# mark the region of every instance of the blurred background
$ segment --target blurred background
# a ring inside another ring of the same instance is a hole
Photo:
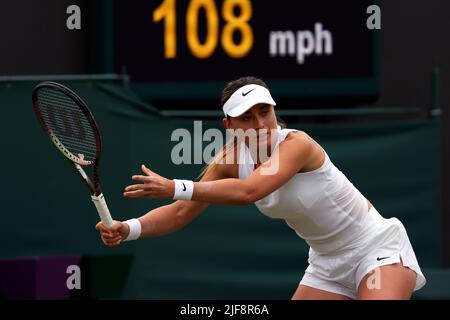
[[[219,103],[222,88],[230,81],[251,74],[266,81],[277,103],[276,112],[290,127],[306,131],[326,149],[332,160],[385,217],[397,217],[404,223],[428,283],[424,288],[414,294],[413,299],[450,299],[450,215],[449,156],[450,118],[447,111],[450,103],[450,43],[445,39],[450,27],[448,0],[432,0],[425,2],[369,0],[338,2],[329,0],[264,2],[252,0],[142,0],[136,1],[112,0],[72,1],[60,0],[19,0],[0,2],[0,105],[3,111],[1,130],[2,199],[0,245],[0,299],[290,299],[307,266],[308,247],[283,221],[267,219],[255,207],[211,206],[188,227],[172,235],[130,242],[116,248],[104,247],[95,228],[98,217],[87,190],[48,140],[37,122],[31,103],[31,91],[41,80],[59,81],[78,93],[91,108],[100,127],[104,145],[100,172],[102,188],[114,219],[123,220],[138,216],[169,201],[132,200],[123,198],[122,191],[143,163],[167,178],[196,179],[205,164],[173,164],[170,153],[177,142],[171,140],[171,133],[179,127],[194,132],[194,121],[202,121],[202,129],[221,128],[222,113]],[[80,266],[81,289],[69,289],[66,284],[70,265]],[[204,147],[210,142],[199,141]]]

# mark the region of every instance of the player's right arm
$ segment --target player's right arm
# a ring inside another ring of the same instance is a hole
[[[179,200],[170,204],[153,209],[144,215],[138,218],[141,225],[141,233],[140,237],[155,237],[169,234],[177,231],[183,228],[191,222],[203,212],[209,204],[205,202]],[[129,235],[129,228],[128,224],[116,220],[112,227],[108,229],[101,221],[96,225],[96,229],[100,232],[103,243],[108,246],[114,246],[119,244]],[[237,176],[237,166],[230,164],[216,164],[209,167],[200,181],[209,181],[235,177]]]

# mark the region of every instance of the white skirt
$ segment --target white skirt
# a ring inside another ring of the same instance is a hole
[[[309,265],[300,284],[331,292],[345,295],[355,299],[359,285],[363,277],[378,267],[402,262],[404,266],[413,270],[417,275],[414,291],[424,287],[426,280],[417,261],[415,254],[403,224],[396,218],[384,219],[372,205],[365,220],[361,233],[353,243],[345,249],[335,253],[319,254],[311,248],[309,254]]]

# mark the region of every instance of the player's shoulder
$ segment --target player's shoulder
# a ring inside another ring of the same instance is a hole
[[[284,141],[286,143],[285,148],[292,156],[304,159],[305,158],[307,159],[306,162],[309,167],[312,164],[308,161],[314,161],[319,157],[323,156],[323,150],[321,146],[311,137],[307,133],[303,131],[297,130],[299,131],[290,131],[286,137]]]
[[[284,144],[286,148],[292,152],[298,151],[298,154],[301,155],[312,153],[316,147],[317,143],[305,132],[300,130],[294,130],[288,132],[285,138],[281,143],[280,146]]]
[[[312,142],[312,138],[305,132],[300,130],[291,130],[293,131],[289,131],[286,136],[285,141],[298,141],[304,143],[310,143]]]

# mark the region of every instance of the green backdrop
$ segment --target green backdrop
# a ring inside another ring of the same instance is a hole
[[[132,262],[121,291],[112,298],[142,299],[290,299],[307,265],[307,245],[282,221],[269,219],[258,212],[254,206],[211,206],[189,226],[178,233],[158,238],[141,239],[112,249],[103,246],[94,227],[99,219],[88,192],[75,173],[48,140],[36,119],[31,104],[31,91],[36,82],[0,83],[0,105],[2,109],[1,141],[2,155],[1,159],[2,197],[0,244],[0,259],[36,256],[88,255],[93,256],[132,256]],[[288,123],[288,127],[304,130],[325,148],[333,161],[377,208],[384,217],[396,216],[405,224],[421,265],[425,269],[439,268],[440,258],[440,125],[437,119],[394,121],[386,123],[366,123],[305,125],[300,122]],[[168,201],[133,200],[122,198],[123,187],[131,183],[131,175],[139,172],[140,164],[144,163],[154,171],[169,178],[196,179],[203,165],[173,165],[169,155],[176,142],[169,141],[172,131],[177,128],[194,129],[192,120],[158,117],[149,106],[133,102],[137,99],[124,87],[106,82],[84,81],[63,82],[80,95],[90,106],[101,128],[105,151],[101,163],[102,188],[114,219],[127,219],[138,216]],[[112,262],[105,271],[114,280],[123,266]],[[204,129],[222,126],[218,119],[202,123]],[[111,298],[107,294],[97,298]]]

